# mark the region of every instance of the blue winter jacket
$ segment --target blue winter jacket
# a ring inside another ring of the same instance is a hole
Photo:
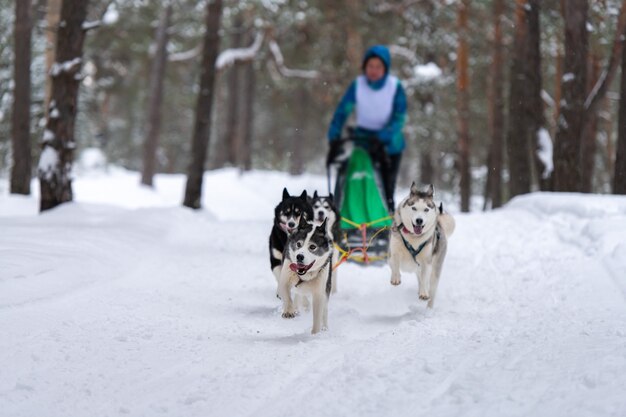
[[[405,142],[402,131],[406,118],[406,94],[399,80],[397,88],[393,101],[393,107],[392,114],[387,124],[382,130],[374,131],[357,126],[356,136],[366,137],[376,136],[383,142],[389,155],[393,155],[401,153],[405,147]],[[356,101],[356,79],[350,85],[341,100],[333,116],[328,133],[328,140],[332,141],[340,138],[345,122],[358,104]],[[384,85],[391,66],[391,57],[388,48],[382,45],[377,45],[370,48],[365,54],[363,60],[363,70],[368,59],[372,57],[377,57],[382,60],[385,66],[385,75],[382,79],[375,82],[368,81],[368,85],[372,88],[376,90],[380,89]]]

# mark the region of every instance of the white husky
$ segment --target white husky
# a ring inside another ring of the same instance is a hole
[[[333,265],[333,249],[332,238],[327,229],[326,220],[319,226],[314,226],[301,217],[298,229],[289,236],[278,284],[278,294],[283,302],[282,318],[293,318],[296,314],[296,304],[292,301],[292,288],[297,295],[306,296],[311,294],[313,307],[313,321],[312,334],[328,328],[328,301],[331,290],[331,280]]]
[[[419,298],[423,300],[429,300],[427,307],[432,309],[441,272],[447,249],[447,238],[453,233],[455,225],[453,217],[449,213],[444,213],[442,205],[437,207],[433,199],[434,189],[431,184],[425,191],[419,191],[415,183],[413,183],[408,196],[399,203],[394,215],[394,222],[391,230],[388,262],[391,269],[391,285],[397,285],[401,284],[401,272],[415,272],[418,278],[419,290]]]

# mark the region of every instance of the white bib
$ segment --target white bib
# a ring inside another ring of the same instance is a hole
[[[394,97],[396,93],[398,83],[398,79],[392,75],[388,75],[384,85],[378,90],[372,89],[367,83],[366,76],[362,75],[357,77],[356,86],[356,112],[357,126],[363,128],[371,130],[381,130],[389,121],[392,114]]]

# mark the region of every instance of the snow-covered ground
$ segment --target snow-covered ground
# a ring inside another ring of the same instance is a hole
[[[515,199],[502,209],[486,213],[456,214],[457,229],[452,237],[435,308],[428,312],[418,299],[416,278],[404,275],[401,287],[390,286],[388,267],[340,266],[338,293],[329,300],[329,330],[312,337],[310,312],[289,320],[282,319],[268,260],[267,242],[274,207],[285,185],[292,191],[325,189],[324,177],[290,177],[282,173],[256,172],[242,176],[232,169],[206,173],[203,211],[194,212],[180,207],[185,177],[158,175],[155,191],[138,186],[139,174],[111,168],[106,172],[81,173],[75,182],[75,202],[38,216],[36,197],[8,196],[6,181],[0,179],[0,416],[7,416],[257,416],[547,416],[626,416],[626,197],[569,194],[535,194]]]

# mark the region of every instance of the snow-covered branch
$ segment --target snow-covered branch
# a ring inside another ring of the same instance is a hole
[[[199,45],[189,50],[171,54],[167,57],[169,62],[181,62],[190,60],[195,58],[200,55],[203,46]]]
[[[80,68],[82,61],[81,57],[77,57],[72,60],[61,63],[55,62],[52,66],[50,70],[50,76],[55,77],[63,73],[72,73],[77,72]]]
[[[281,51],[279,45],[273,40],[269,40],[269,48],[273,56],[278,70],[282,76],[287,77],[294,77],[310,79],[314,79],[319,77],[319,72],[314,70],[304,70],[290,69],[285,66],[284,62],[284,58]]]
[[[216,63],[216,68],[218,71],[232,65],[236,62],[246,61],[250,61],[255,58],[261,47],[264,36],[262,32],[256,34],[253,44],[246,48],[227,49],[227,50],[221,52],[218,57]]]

